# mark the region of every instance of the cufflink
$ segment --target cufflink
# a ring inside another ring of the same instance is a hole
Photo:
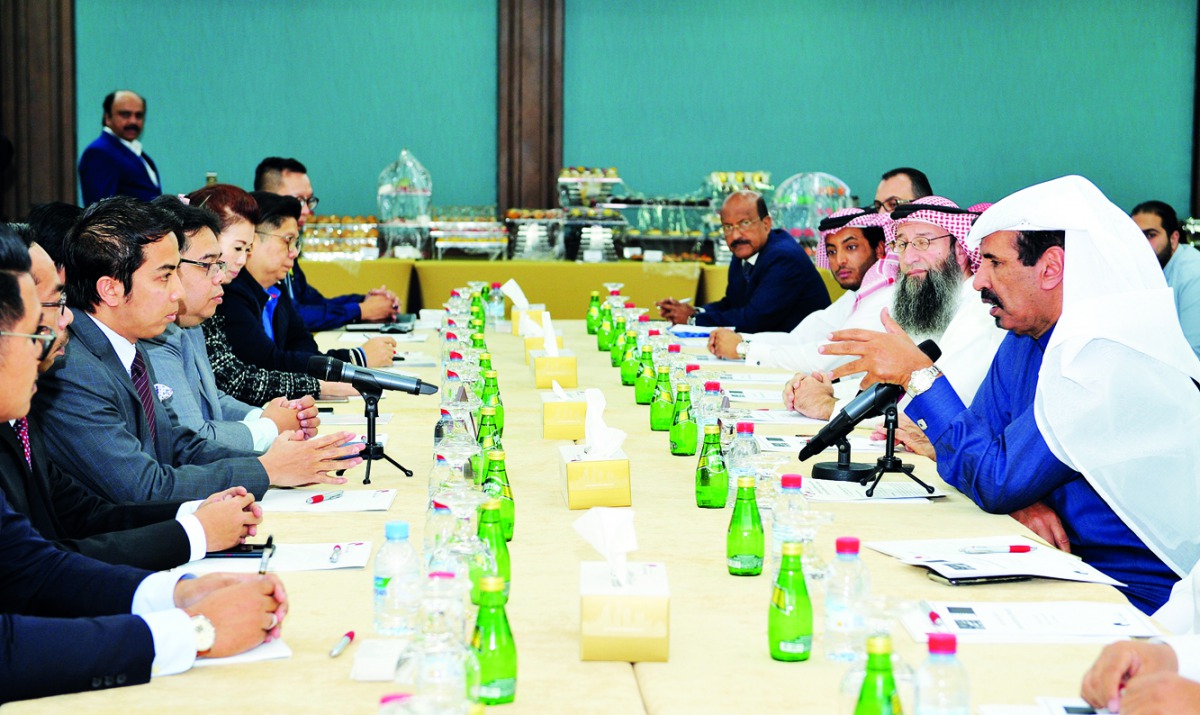
[[[916,423],[919,428],[923,431],[927,429],[927,425],[925,419],[918,419]]]

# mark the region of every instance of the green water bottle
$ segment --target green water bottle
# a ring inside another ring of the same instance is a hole
[[[473,350],[486,352],[487,350],[484,333],[481,330],[472,334],[471,339],[471,347]]]
[[[729,574],[740,576],[756,576],[761,574],[765,547],[762,523],[756,500],[756,480],[754,476],[737,478],[737,494],[727,534],[727,561]]]
[[[902,709],[896,688],[892,665],[892,645],[890,636],[878,635],[867,638],[867,663],[865,675],[854,715],[902,715]]]
[[[610,363],[612,367],[619,368],[628,344],[626,333],[614,333],[613,340],[610,349]]]
[[[495,424],[498,439],[503,437],[505,421],[504,417],[505,412],[498,386],[498,373],[494,370],[482,371],[484,386],[480,398],[483,406],[494,408]]]
[[[482,371],[492,370],[492,357],[490,352],[483,352],[479,354],[478,361],[479,369]]]
[[[640,349],[639,369],[634,381],[635,393],[635,400],[637,404],[650,404],[654,396],[656,381],[656,376],[653,365],[653,353],[651,345],[643,345]]]
[[[488,455],[488,471],[483,483],[483,491],[493,498],[500,500],[500,515],[502,528],[506,542],[512,540],[515,526],[515,504],[511,487],[506,471],[505,454],[504,450],[493,450]]]
[[[696,505],[701,508],[724,508],[728,492],[728,472],[721,449],[719,425],[714,424],[704,426],[704,440],[695,475]]]
[[[477,534],[480,540],[487,544],[495,560],[496,570],[492,573],[482,574],[480,581],[487,576],[499,576],[504,582],[505,596],[509,591],[511,580],[511,558],[503,532],[503,527],[501,521],[501,500],[492,498],[480,507],[479,525]],[[472,602],[479,605],[479,587],[475,583],[472,595]]]
[[[599,351],[607,351],[611,350],[611,344],[614,338],[613,334],[612,321],[611,317],[602,318],[597,334],[597,347]]]
[[[657,370],[657,374],[649,413],[650,427],[651,431],[670,431],[675,413],[675,401],[673,397],[670,382],[670,374],[668,366],[660,366]]]
[[[471,646],[478,658],[480,674],[479,701],[486,705],[496,705],[514,702],[517,673],[517,651],[505,609],[506,599],[503,580],[496,578],[485,578],[481,580],[479,609],[471,640]]]
[[[586,324],[587,334],[592,335],[597,334],[600,322],[600,302],[599,291],[592,291],[590,297],[586,315]]]
[[[677,456],[691,456],[696,453],[697,445],[697,427],[691,407],[690,390],[690,385],[683,383],[676,387],[677,393],[672,425],[669,432],[670,448],[670,454]],[[669,376],[669,369],[666,365],[662,367],[667,370]]]
[[[625,335],[620,338],[622,354],[616,366],[620,368],[621,383],[625,386],[634,386],[636,378],[640,371],[641,365],[639,358],[635,331],[626,331]]]
[[[803,544],[798,542],[785,542],[782,546],[780,569],[773,589],[768,619],[769,652],[772,659],[788,662],[808,660],[812,650],[813,624],[812,606],[802,569]]]
[[[480,448],[480,453],[470,456],[470,462],[475,485],[481,487],[487,473],[488,459],[487,454],[498,447],[498,436],[495,420],[495,407],[483,406],[480,410],[480,418],[477,430],[477,442]]]
[[[485,310],[481,293],[476,291],[471,293],[469,312],[472,319],[484,320],[485,316]]]

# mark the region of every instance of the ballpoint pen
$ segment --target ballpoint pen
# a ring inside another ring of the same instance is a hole
[[[926,613],[931,623],[936,627],[944,627],[944,622],[940,615],[936,611],[929,602],[925,600],[920,600],[919,605]]]
[[[355,636],[355,631],[349,631],[341,637],[329,653],[330,657],[338,657],[353,640]]]
[[[340,559],[342,551],[342,548],[340,544],[335,544],[330,555],[329,560],[330,563],[337,563]]]
[[[978,546],[966,547],[961,549],[962,553],[975,555],[982,554],[1028,553],[1034,550],[1035,547],[1031,545],[1011,545],[1009,546]]]
[[[264,545],[263,553],[258,572],[261,575],[266,575],[270,559],[275,551],[275,547],[273,543],[273,535],[269,535]]]
[[[343,497],[344,491],[342,490],[337,491],[326,494],[318,494],[308,498],[307,501],[308,504],[315,504]]]

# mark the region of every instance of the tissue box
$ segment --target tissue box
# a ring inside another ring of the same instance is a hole
[[[600,460],[584,460],[585,445],[560,446],[561,459],[560,470],[565,498],[569,509],[586,509],[597,506],[616,507],[631,506],[631,495],[629,461],[623,450],[616,453],[612,458]]]
[[[665,564],[657,563],[629,563],[630,584],[615,587],[608,562],[580,562],[580,658],[585,661],[664,662],[669,659],[669,589]]]
[[[543,337],[525,337],[524,342],[524,349],[525,363],[529,365],[531,351],[543,349],[545,344]],[[561,352],[564,345],[561,331],[556,329],[557,345]]]
[[[542,401],[542,414],[543,438],[550,439],[583,440],[584,436],[584,425],[586,413],[586,402],[583,393],[568,393],[568,400],[562,400],[555,393],[540,393]]]
[[[522,335],[520,328],[522,314],[527,315],[532,321],[540,326],[542,322],[542,316],[545,311],[545,304],[531,304],[528,309],[524,309],[512,308],[510,315],[512,326],[513,335]]]
[[[553,381],[557,381],[563,388],[573,388],[578,386],[577,363],[577,357],[570,351],[561,351],[558,357],[548,357],[543,350],[534,350],[529,353],[534,372],[535,386],[539,389],[550,389]]]

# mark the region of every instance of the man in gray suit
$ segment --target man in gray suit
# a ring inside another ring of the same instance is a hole
[[[179,277],[183,290],[176,322],[168,325],[161,335],[143,341],[146,352],[158,378],[173,393],[168,401],[181,424],[225,446],[258,452],[266,451],[279,433],[301,430],[306,438],[315,436],[320,421],[312,396],[290,401],[280,396],[261,409],[240,401],[220,391],[217,387],[207,352],[201,324],[212,316],[221,300],[225,271],[217,238],[220,228],[218,217],[205,208],[186,205],[174,196],[161,196],[152,203],[175,218],[175,235],[180,245]]]
[[[178,423],[138,342],[159,335],[176,317],[181,291],[177,270],[180,258],[171,218],[157,208],[128,197],[113,197],[91,205],[67,238],[65,265],[68,305],[77,311],[65,357],[40,382],[35,406],[44,424],[50,458],[97,493],[117,501],[202,498],[216,491],[241,485],[260,499],[269,485],[294,486],[318,482],[340,484],[346,480],[326,473],[360,464],[359,446],[343,446],[353,435],[341,432],[304,441],[300,431],[280,436],[262,456],[217,445]]]

